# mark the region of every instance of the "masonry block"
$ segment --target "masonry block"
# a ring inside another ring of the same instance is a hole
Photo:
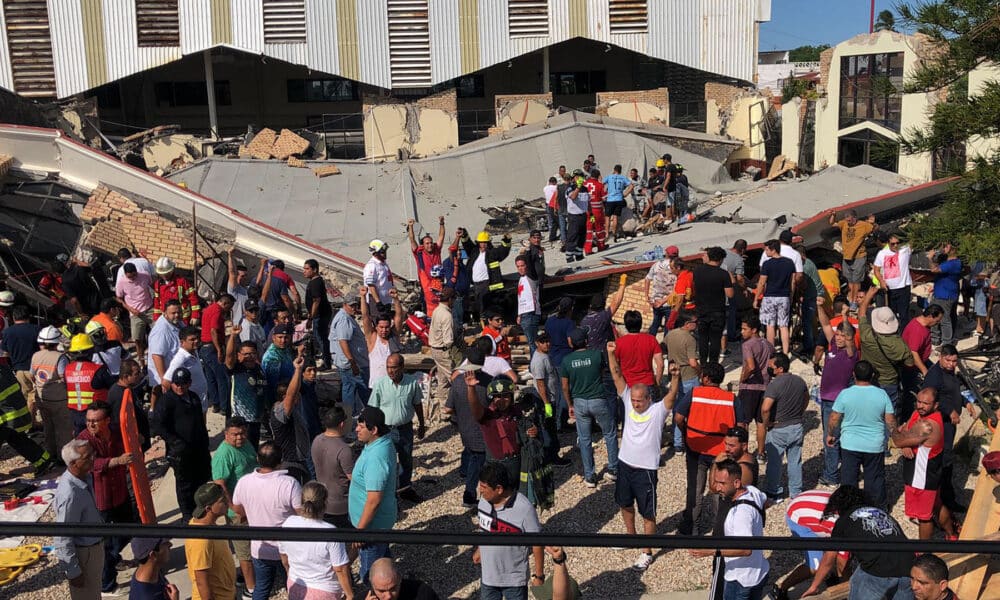
[[[506,131],[527,124],[543,121],[553,114],[552,106],[553,98],[551,93],[535,94],[495,95],[496,125]]]
[[[295,154],[300,154],[306,151],[309,147],[309,141],[301,137],[287,129],[282,129],[279,135],[271,147],[270,154],[275,158],[279,160],[283,160]]]

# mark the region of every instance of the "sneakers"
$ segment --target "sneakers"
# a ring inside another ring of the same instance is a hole
[[[617,481],[617,473],[616,471],[608,470],[605,474],[605,476],[609,481],[613,482]]]
[[[591,475],[588,477],[584,477],[584,482],[587,487],[592,488],[597,488],[597,479],[596,475]]]
[[[241,600],[253,600],[253,590],[250,590],[244,587],[241,596]]]
[[[101,598],[118,598],[125,595],[125,591],[120,588],[116,582],[109,590],[101,592]]]
[[[652,563],[654,559],[653,555],[642,552],[639,557],[633,564],[631,568],[636,571],[642,572],[648,569],[648,568]]]
[[[770,592],[770,597],[774,600],[789,600],[789,597],[787,591],[781,589],[779,585],[775,583],[772,588]]]

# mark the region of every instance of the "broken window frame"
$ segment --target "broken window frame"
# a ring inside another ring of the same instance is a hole
[[[863,164],[898,173],[900,152],[899,143],[869,128],[864,128],[838,138],[838,164],[848,167],[858,166]],[[856,156],[858,160],[846,160],[849,152]],[[856,155],[860,151],[860,156]]]
[[[154,101],[158,109],[177,108],[204,107],[208,105],[206,82],[202,81],[162,81],[153,83]],[[232,106],[232,101],[230,80],[215,80],[215,94],[217,106]]]
[[[864,122],[873,122],[897,132],[901,130],[901,109],[904,56],[903,52],[845,56],[841,58],[840,97],[838,109],[839,121],[839,130]]]
[[[290,78],[286,80],[286,98],[288,103],[313,103],[358,101],[359,97],[358,85],[353,81],[345,78],[329,77],[327,78]],[[332,88],[337,88],[338,92],[331,94],[325,93]],[[301,90],[297,89],[301,85]]]

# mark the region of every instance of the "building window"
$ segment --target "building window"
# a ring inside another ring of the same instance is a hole
[[[871,121],[898,132],[901,126],[901,107],[903,80],[903,53],[845,56],[841,60],[840,102],[840,129],[862,122]]]
[[[23,96],[31,98],[54,98],[56,94],[56,85],[53,54],[49,29],[47,25],[49,18],[47,1],[43,0],[27,0],[19,2],[3,2],[3,13],[7,35],[7,41],[12,77],[13,91]]]
[[[306,43],[306,17],[304,0],[263,0],[263,28],[265,44],[275,44]]]
[[[508,20],[510,37],[522,37],[545,36],[549,35],[548,0],[508,0]]]
[[[431,88],[431,69],[428,0],[387,0],[388,42],[391,82],[392,88]]]
[[[646,0],[609,0],[609,22],[611,34],[642,33],[648,32],[648,12]]]
[[[899,143],[868,129],[863,129],[853,133],[839,138],[838,164],[848,167],[852,167],[865,164],[889,171],[898,172],[899,148]]]
[[[483,74],[474,74],[463,76],[458,78],[456,84],[457,98],[481,98],[485,96],[484,89],[484,78]]]
[[[121,109],[121,95],[120,81],[116,81],[101,86],[94,89],[93,93],[98,105],[99,109]]]
[[[605,71],[581,71],[579,72],[555,72],[550,74],[550,88],[554,95],[566,95],[589,94],[606,91]]]
[[[138,47],[171,47],[180,45],[179,20],[178,0],[135,0],[137,36]]]
[[[208,102],[206,83],[202,81],[195,81],[191,82],[157,82],[154,86],[154,93],[157,107],[162,108],[207,106]],[[232,101],[229,80],[216,80],[215,85],[216,106],[230,106]]]
[[[287,100],[291,103],[332,102],[352,101],[358,99],[357,87],[353,81],[340,78],[332,78],[328,79],[287,79]]]

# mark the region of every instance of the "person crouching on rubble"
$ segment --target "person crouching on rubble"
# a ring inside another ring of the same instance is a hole
[[[511,248],[511,238],[509,234],[504,234],[499,247],[493,246],[490,234],[485,231],[479,231],[474,244],[467,233],[463,236],[461,243],[467,254],[475,301],[473,309],[477,316],[477,321],[481,319],[486,308],[498,304],[494,299],[503,289],[503,283],[500,265],[509,255]]]

